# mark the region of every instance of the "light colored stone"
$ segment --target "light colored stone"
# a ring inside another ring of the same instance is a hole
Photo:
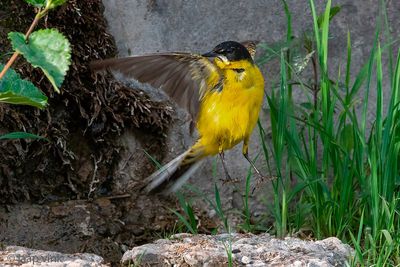
[[[254,234],[235,234],[228,235],[194,235],[190,238],[186,236],[182,239],[176,238],[168,240],[159,241],[133,248],[125,253],[122,259],[122,263],[134,262],[141,254],[141,259],[140,263],[145,266],[147,265],[167,262],[171,265],[180,266],[226,266],[228,258],[226,247],[231,245],[234,265],[255,266],[318,266],[323,267],[344,266],[354,252],[350,247],[334,237],[314,242],[301,240],[297,238],[276,239],[268,234],[252,235]]]
[[[244,264],[248,264],[252,261],[251,260],[249,257],[245,256],[244,255],[241,259],[241,262]]]
[[[53,267],[104,267],[109,266],[104,263],[103,258],[97,255],[87,253],[65,254],[57,252],[50,251],[36,250],[23,247],[15,246],[9,246],[2,250],[0,248],[0,266],[9,267],[15,266],[28,267],[34,266]]]

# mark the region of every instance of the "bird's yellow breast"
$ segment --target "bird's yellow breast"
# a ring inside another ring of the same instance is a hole
[[[253,130],[258,118],[259,112],[263,101],[264,91],[264,80],[261,73],[255,64],[247,61],[235,62],[236,65],[230,67],[222,70],[222,81],[214,82],[212,89],[208,91],[202,99],[197,123],[197,127],[200,135],[200,143],[203,147],[205,153],[211,155],[231,148],[249,136]]]

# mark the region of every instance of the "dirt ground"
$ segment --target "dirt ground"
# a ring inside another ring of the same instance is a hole
[[[88,66],[89,61],[115,56],[116,50],[112,36],[107,33],[101,0],[69,0],[67,4],[57,9],[44,18],[38,27],[54,27],[66,35],[72,45],[72,64],[59,95],[53,92],[50,84],[39,70],[33,69],[20,58],[13,68],[29,79],[49,96],[49,107],[44,110],[25,107],[0,104],[0,133],[25,130],[46,137],[49,141],[14,140],[0,142],[0,244],[25,246],[33,248],[71,253],[78,252],[92,252],[104,257],[108,263],[118,264],[125,249],[166,235],[176,227],[176,218],[168,208],[176,206],[175,200],[140,195],[141,179],[156,169],[150,159],[144,158],[137,162],[137,178],[125,187],[117,186],[121,174],[118,170],[119,163],[130,159],[121,157],[123,150],[118,138],[128,130],[132,132],[142,148],[161,160],[165,153],[164,146],[165,134],[174,117],[166,102],[154,102],[144,93],[116,82],[111,74],[93,75]],[[6,62],[11,51],[7,37],[9,31],[26,31],[34,17],[34,9],[20,0],[1,0],[0,5],[0,62]]]

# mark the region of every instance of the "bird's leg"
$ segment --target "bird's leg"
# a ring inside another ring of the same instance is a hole
[[[252,188],[252,194],[253,194],[257,186],[265,181],[272,179],[274,178],[267,177],[261,174],[261,173],[258,169],[250,159],[248,155],[248,147],[249,137],[246,137],[244,140],[243,145],[243,149],[242,151],[243,155],[246,159],[251,165],[259,177],[260,178],[256,181],[256,185]]]
[[[220,149],[220,152],[219,153],[222,163],[226,178],[226,181],[230,181],[228,182],[232,181],[232,179],[230,175],[229,174],[227,167],[225,163],[224,155],[224,151]]]

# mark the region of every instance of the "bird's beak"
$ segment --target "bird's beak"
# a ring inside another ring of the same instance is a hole
[[[208,52],[204,54],[201,55],[204,57],[216,57],[219,55],[213,51],[209,51],[211,52]]]

